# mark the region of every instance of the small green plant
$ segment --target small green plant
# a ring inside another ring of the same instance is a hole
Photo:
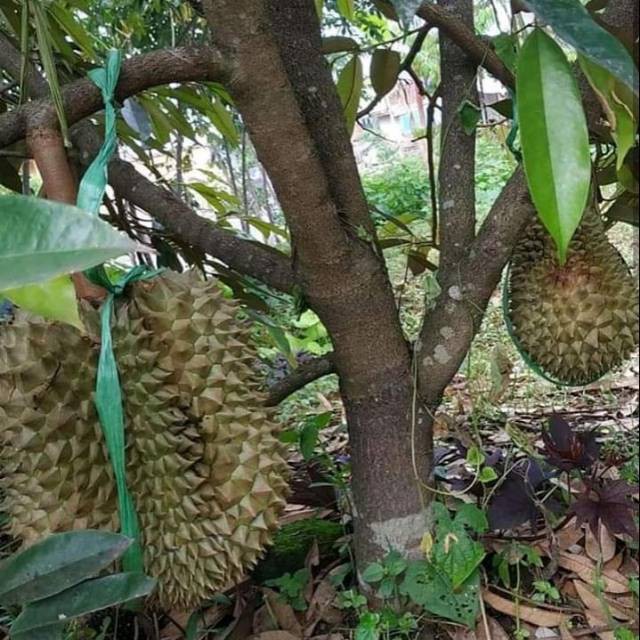
[[[361,578],[367,583],[377,585],[377,596],[383,599],[388,599],[393,597],[397,597],[399,584],[398,579],[406,570],[408,566],[407,562],[398,551],[393,550],[387,554],[382,561],[370,564],[364,571]]]
[[[281,599],[291,605],[296,611],[304,611],[307,607],[307,603],[304,597],[304,591],[310,578],[310,573],[308,569],[304,568],[297,571],[293,574],[287,572],[283,575],[274,579],[268,580],[265,584],[278,590]]]
[[[511,567],[523,567],[528,569],[537,568],[541,568],[543,564],[542,558],[537,550],[531,546],[525,545],[516,541],[510,541],[509,545],[501,552],[494,555],[492,559],[492,564],[504,586],[510,589],[513,585],[511,571]]]
[[[359,611],[367,607],[367,598],[354,589],[347,589],[349,590],[342,591],[338,593],[336,604],[341,609],[351,609]]]
[[[548,581],[542,580],[533,581],[533,584],[535,591],[532,596],[532,600],[542,603],[547,602],[558,602],[562,599],[557,588]]]

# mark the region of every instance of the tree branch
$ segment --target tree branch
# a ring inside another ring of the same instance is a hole
[[[294,286],[294,278],[290,257],[266,245],[241,238],[228,230],[217,227],[213,222],[199,215],[171,190],[156,185],[136,170],[133,165],[115,157],[109,164],[109,182],[117,194],[148,213],[168,230],[193,246],[222,261],[230,268],[239,273],[253,277],[280,291],[291,292]],[[101,138],[91,124],[85,121],[72,129],[72,140],[81,150],[81,162],[88,166],[101,145]]]
[[[475,205],[475,129],[471,134],[465,131],[460,111],[466,100],[477,106],[478,101],[477,84],[477,66],[469,58],[445,33],[440,31],[440,64],[443,71],[440,86],[440,94],[442,98],[441,155],[438,176],[440,247],[439,274],[446,273],[464,257],[475,235],[476,214]],[[440,0],[440,5],[446,4],[450,13],[469,29],[473,29],[473,0]]]
[[[535,214],[535,210],[531,202],[523,170],[518,168],[500,193],[465,258],[441,276],[440,282],[441,290],[434,307],[425,317],[416,351],[419,371],[419,388],[421,396],[428,406],[435,408],[439,403],[445,387],[458,370],[468,352],[470,344],[478,330],[487,305],[500,279],[501,274],[522,231]]]
[[[423,2],[416,14],[431,25],[436,27],[461,48],[476,65],[484,68],[507,87],[514,88],[515,82],[513,75],[496,54],[488,43],[477,37],[474,31],[461,21],[447,9],[440,5],[436,5],[429,2]]]
[[[423,88],[421,82],[412,68],[413,62],[420,51],[432,26],[428,25],[419,31],[409,51],[399,67],[398,76],[404,71],[408,72],[419,87]],[[377,106],[385,95],[376,95],[369,104],[357,113],[357,120],[369,114]]]
[[[359,179],[340,102],[323,55],[318,21],[313,4],[305,0],[205,0],[204,7],[215,43],[233,68],[227,86],[246,125],[260,161],[268,172],[291,231],[296,278],[309,305],[322,319],[332,338],[342,385],[355,397],[369,396],[372,388],[409,373],[409,355],[399,323],[393,295],[384,264],[376,247],[372,223]]]
[[[268,406],[275,406],[292,394],[310,383],[320,378],[336,372],[332,353],[325,356],[316,358],[297,367],[293,372],[283,379],[275,383],[268,388],[268,396],[265,404]]]
[[[116,99],[120,101],[145,89],[173,82],[204,81],[222,81],[226,76],[227,70],[225,62],[219,53],[212,47],[191,47],[159,50],[133,57],[123,62],[120,78],[116,90]],[[57,127],[57,117],[51,101],[47,98],[42,98],[10,112],[0,115],[0,149],[25,137],[28,128],[35,126],[49,128],[53,125]],[[71,125],[103,108],[101,92],[89,79],[81,79],[63,86],[62,90],[63,102],[68,124]],[[5,57],[12,66],[15,51],[4,51],[4,45],[0,51],[0,62],[4,62]],[[35,86],[40,88],[40,82]]]

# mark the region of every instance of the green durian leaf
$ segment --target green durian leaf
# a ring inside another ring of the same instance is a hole
[[[70,205],[17,194],[0,196],[0,291],[48,280],[56,276],[74,271],[80,271],[103,262],[108,259],[136,250],[135,243],[100,219]]]
[[[23,551],[12,555],[0,565],[0,603],[6,606],[19,605],[55,595],[93,576],[116,560],[130,545],[132,541],[126,537],[112,532],[85,530],[51,535]]]
[[[65,623],[57,623],[59,624],[54,624],[34,630],[29,631],[26,633],[11,633],[11,640],[62,640],[64,637],[64,631]]]
[[[129,573],[121,573],[88,580],[50,597],[30,603],[12,623],[12,633],[23,633],[53,624],[62,620],[68,621],[90,613],[121,604],[149,595],[156,585],[156,580],[141,573],[133,572]]]
[[[351,134],[354,128],[363,82],[362,64],[358,56],[354,55],[341,71],[338,78],[337,85],[337,90],[341,100],[343,108],[348,131]]]
[[[638,72],[631,56],[622,43],[615,37],[596,22],[579,0],[527,0],[527,5],[538,17],[552,27],[557,35],[594,63],[603,67],[622,81],[637,95],[638,91]]]
[[[69,275],[62,275],[42,283],[32,284],[2,292],[4,296],[23,309],[32,313],[51,320],[65,322],[82,330],[83,326],[79,316],[74,285]]]
[[[372,85],[377,95],[381,97],[385,95],[391,91],[395,85],[400,71],[401,61],[400,53],[388,49],[378,48],[373,53],[371,61],[370,74]]]
[[[560,47],[543,30],[537,29],[526,39],[519,56],[516,80],[517,106],[524,166],[531,195],[541,220],[556,243],[560,262],[564,263],[570,241],[579,224],[588,199],[591,175],[591,161],[587,126],[579,91],[570,66]]]
[[[357,51],[359,47],[358,43],[352,38],[344,36],[330,36],[322,39],[322,52],[325,54],[329,54],[347,51]]]

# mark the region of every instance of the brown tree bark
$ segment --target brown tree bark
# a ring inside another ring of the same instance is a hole
[[[347,416],[353,460],[353,493],[356,552],[360,568],[392,547],[404,552],[415,551],[428,524],[421,484],[429,475],[428,431],[419,425],[412,437],[411,409],[413,400],[410,352],[402,332],[392,291],[362,191],[339,99],[322,53],[319,27],[313,3],[301,0],[284,3],[273,0],[211,0],[203,5],[214,35],[214,41],[233,70],[228,87],[248,129],[259,159],[267,170],[291,230],[296,280],[307,302],[327,326],[334,345],[334,360]],[[421,479],[417,481],[410,461],[415,447]],[[238,23],[243,25],[243,38],[238,38]]]

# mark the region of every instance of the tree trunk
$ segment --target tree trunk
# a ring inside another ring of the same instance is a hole
[[[391,381],[369,397],[352,400],[343,390],[343,397],[349,428],[351,452],[354,461],[352,479],[356,560],[360,573],[371,560],[379,558],[382,553],[395,549],[408,556],[418,557],[421,539],[430,527],[429,506],[430,493],[423,488],[431,473],[431,427],[422,412],[413,425],[413,396],[413,383],[407,378]]]

